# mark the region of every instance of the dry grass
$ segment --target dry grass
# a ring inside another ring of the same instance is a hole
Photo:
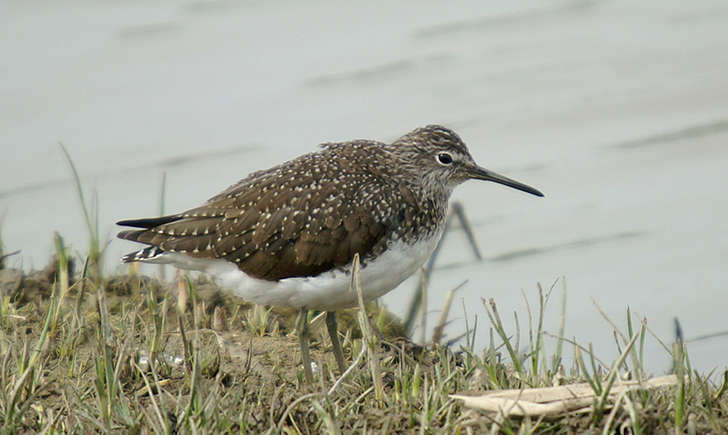
[[[59,256],[46,270],[28,274],[10,268],[0,271],[3,292],[0,314],[0,421],[5,432],[84,431],[145,432],[279,432],[304,433],[365,431],[484,432],[566,432],[627,430],[634,433],[728,431],[726,381],[719,385],[689,370],[683,347],[675,346],[675,372],[682,381],[676,388],[622,392],[616,408],[609,389],[628,374],[634,379],[648,378],[641,365],[641,346],[647,333],[646,326],[614,333],[622,340],[621,357],[611,365],[600,364],[588,348],[561,343],[576,350],[574,368],[563,370],[560,354],[544,352],[542,317],[550,292],[539,291],[539,309],[529,321],[527,351],[521,351],[514,334],[505,332],[495,302],[485,303],[495,340],[480,353],[470,348],[472,331],[459,349],[438,346],[418,347],[385,328],[384,341],[368,333],[362,340],[358,323],[342,321],[343,343],[348,362],[361,357],[344,379],[339,378],[322,321],[313,324],[312,356],[320,368],[314,384],[304,384],[291,313],[249,306],[220,296],[213,283],[202,279],[169,284],[133,274],[98,281],[73,272],[60,238],[57,244]],[[590,384],[596,399],[578,413],[566,412],[554,415],[522,417],[469,409],[449,395],[465,392],[544,387],[581,381]],[[380,325],[396,324],[386,312],[370,304],[368,317]]]

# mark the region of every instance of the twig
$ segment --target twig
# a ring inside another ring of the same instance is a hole
[[[467,279],[453,289],[448,291],[442,311],[438,322],[433,331],[432,343],[438,344],[442,336],[442,333],[446,324],[452,302],[456,291],[463,287],[468,281]]]
[[[684,341],[686,343],[696,342],[699,341],[717,337],[728,336],[728,331],[723,331],[719,332],[701,335]]]
[[[321,393],[316,392],[310,393],[302,396],[291,403],[286,409],[279,420],[278,425],[279,430],[281,428],[283,423],[289,414],[299,403],[312,397],[318,396]]]
[[[17,250],[0,256],[0,263],[10,256],[13,256],[21,253],[21,250]]]
[[[352,279],[350,285],[350,291],[355,289],[357,295],[359,308],[359,321],[362,332],[362,345],[367,348],[368,358],[373,383],[375,387],[375,394],[378,401],[381,401],[384,396],[384,392],[378,358],[376,354],[374,334],[373,335],[365,307],[360,279],[360,264],[359,255],[355,254],[352,265]]]
[[[473,252],[478,261],[481,261],[483,258],[480,251],[476,241],[472,227],[470,223],[465,214],[464,208],[460,202],[453,202],[451,206],[452,213],[456,215],[464,231],[473,250]]]
[[[367,350],[367,347],[363,345],[361,350],[359,354],[356,358],[343,374],[339,378],[330,389],[327,393],[330,397],[348,375],[357,367]]]

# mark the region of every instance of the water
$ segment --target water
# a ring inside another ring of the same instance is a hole
[[[362,6],[324,2],[169,1],[109,3],[74,0],[61,3],[7,2],[2,5],[0,105],[0,209],[5,250],[23,249],[10,263],[30,268],[43,266],[52,251],[52,231],[61,232],[78,252],[84,252],[87,240],[82,216],[58,142],[62,142],[72,155],[87,188],[97,191],[102,234],[112,240],[117,219],[158,214],[161,175],[167,172],[167,211],[189,209],[248,173],[313,150],[319,142],[366,138],[390,140],[417,126],[435,122],[449,125],[461,134],[480,164],[541,189],[547,196],[543,200],[493,184],[470,182],[455,191],[472,222],[486,261],[474,262],[461,231],[454,231],[447,240],[431,283],[429,324],[431,328],[447,290],[468,279],[456,298],[450,336],[464,330],[462,305],[480,320],[478,345],[488,338],[481,298],[494,297],[510,326],[513,309],[526,327],[522,289],[534,308],[537,281],[547,286],[565,275],[568,292],[566,334],[584,343],[593,342],[604,360],[615,356],[612,332],[592,303],[623,326],[626,308],[647,317],[650,328],[669,343],[674,316],[681,320],[687,338],[726,329],[723,315],[727,307],[728,208],[725,169],[728,165],[728,6],[724,2],[628,1],[462,2],[444,9],[435,2],[368,2]],[[693,365],[700,370],[725,367],[728,356],[726,337],[690,344]],[[415,283],[412,279],[384,298],[384,303],[397,314],[405,311]],[[647,363],[657,373],[670,366],[657,341],[647,343]],[[107,270],[118,268],[115,258],[134,248],[116,239],[106,248]],[[556,333],[560,295],[556,292],[547,315],[546,328]]]

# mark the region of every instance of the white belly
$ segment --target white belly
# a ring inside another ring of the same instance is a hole
[[[163,261],[155,261],[175,264],[180,267],[204,271],[215,277],[224,289],[252,303],[282,307],[297,308],[305,307],[310,309],[330,311],[357,305],[357,297],[354,291],[348,291],[352,275],[340,270],[335,270],[323,273],[315,277],[295,278],[288,278],[277,281],[267,281],[251,277],[238,269],[234,264],[224,260],[207,260],[197,259],[178,253],[166,253]],[[400,241],[391,244],[385,252],[361,269],[360,278],[364,300],[370,300],[387,293],[417,271],[431,255],[441,236],[440,232],[434,237],[409,245]],[[345,270],[352,270],[349,265]]]

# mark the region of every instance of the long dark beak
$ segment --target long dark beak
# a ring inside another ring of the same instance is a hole
[[[501,184],[526,192],[541,197],[545,196],[539,190],[494,172],[478,166],[469,167],[469,174],[472,179],[482,180],[495,182]]]

